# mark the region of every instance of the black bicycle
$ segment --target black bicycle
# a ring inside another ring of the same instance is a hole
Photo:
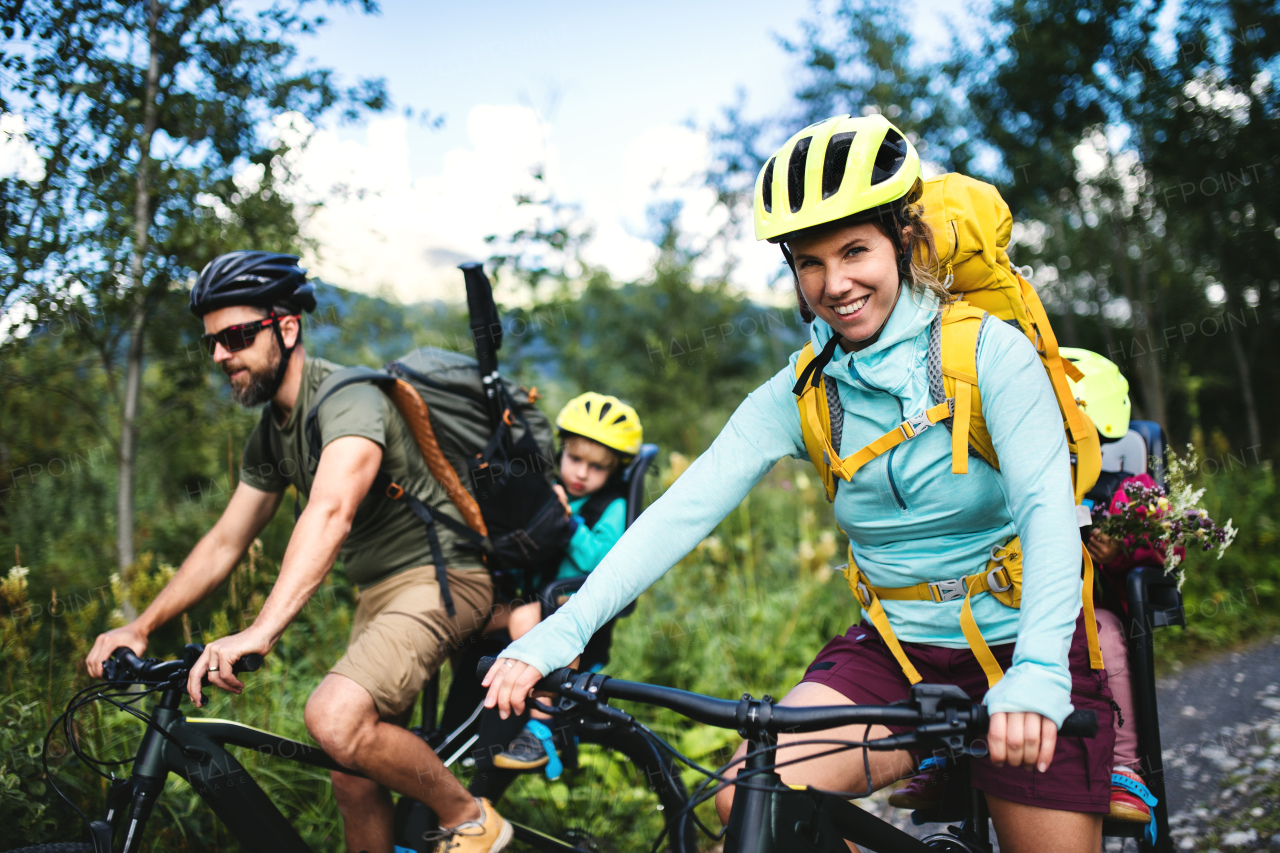
[[[986,754],[979,739],[987,732],[988,716],[984,705],[975,704],[960,688],[949,685],[913,685],[909,701],[889,706],[841,706],[801,708],[778,706],[770,697],[724,700],[676,689],[615,679],[603,674],[560,669],[540,681],[536,689],[558,695],[554,710],[582,721],[593,719],[640,732],[675,758],[709,777],[681,808],[667,815],[676,853],[693,853],[697,847],[685,841],[692,825],[724,843],[724,853],[846,853],[845,840],[879,853],[922,853],[941,850],[950,853],[992,853],[987,805],[981,792],[968,788],[968,813],[960,825],[948,827],[948,832],[919,840],[850,803],[844,795],[811,788],[792,788],[782,782],[775,757],[778,732],[815,732],[850,725],[914,726],[914,731],[873,740],[850,742],[819,740],[837,750],[939,750],[956,758]],[[663,707],[703,724],[738,730],[750,745],[736,780],[724,777],[725,766],[714,772],[697,766],[628,714],[607,704],[613,698]],[[713,834],[697,817],[693,810],[728,785],[738,786],[727,827]],[[1076,711],[1064,723],[1060,736],[1094,737],[1098,726],[1094,711]],[[482,678],[496,659],[483,658],[477,672]]]
[[[141,848],[147,824],[171,773],[185,779],[240,844],[250,853],[308,853],[312,850],[227,747],[250,749],[274,758],[357,775],[317,747],[228,720],[186,717],[181,709],[190,670],[203,651],[203,645],[189,644],[179,660],[140,659],[128,648],[118,648],[104,664],[104,680],[77,692],[51,727],[44,741],[45,775],[54,784],[47,762],[50,740],[61,730],[72,752],[88,767],[129,762],[104,762],[85,753],[76,737],[76,713],[98,701],[109,704],[146,722],[128,777],[110,778],[104,816],[94,821],[52,783],[52,787],[85,824],[83,841],[27,847],[11,853],[135,853]],[[471,792],[503,803],[501,810],[514,827],[518,844],[510,849],[604,853],[614,850],[619,820],[647,835],[665,832],[663,814],[679,811],[688,798],[669,758],[636,729],[595,720],[565,729],[564,779],[552,782],[539,770],[523,772],[493,768],[492,758],[510,739],[510,725],[482,712],[478,701],[461,726],[422,734],[443,760],[469,776]],[[435,819],[424,804],[404,798],[396,814],[397,848],[413,853],[434,850]],[[262,666],[262,656],[248,654],[233,666],[234,673],[254,672]],[[464,654],[468,669],[454,668],[461,681],[470,682],[475,663]],[[673,850],[692,851],[697,848],[673,837]],[[148,697],[156,697],[148,709],[138,707]]]

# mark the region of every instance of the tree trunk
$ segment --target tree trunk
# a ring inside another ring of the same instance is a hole
[[[1139,295],[1135,297],[1128,257],[1129,233],[1124,224],[1117,222],[1112,243],[1114,268],[1120,280],[1124,296],[1129,305],[1134,342],[1132,348],[1135,358],[1130,360],[1136,370],[1142,390],[1143,413],[1147,419],[1155,421],[1167,429],[1167,417],[1160,366],[1156,353],[1163,350],[1164,343],[1154,340],[1147,308],[1147,277],[1145,262],[1139,266]]]
[[[1144,399],[1149,410],[1149,418],[1167,429],[1167,412],[1161,365],[1153,355],[1141,362]],[[1150,307],[1153,303],[1150,299],[1148,268],[1144,259],[1139,262],[1138,281],[1138,295],[1141,306],[1141,312],[1148,339],[1153,339],[1153,325],[1150,314]],[[1162,342],[1158,345],[1165,346],[1166,342]]]
[[[1235,330],[1228,327],[1226,334],[1240,380],[1242,400],[1245,408],[1246,424],[1251,448],[1258,448],[1262,442],[1259,416],[1252,388],[1252,371],[1241,340],[1244,329]],[[1229,273],[1225,266],[1222,242],[1220,238],[1216,244],[1219,275],[1223,278],[1221,284],[1225,296],[1224,307],[1225,322],[1229,323],[1233,309],[1243,303],[1242,296],[1236,294],[1228,283]]]
[[[150,147],[157,125],[157,108],[159,73],[159,21],[161,10],[160,0],[150,0],[148,23],[149,58],[145,101],[143,107],[143,128],[138,140],[139,156],[135,182],[135,226],[131,260],[131,275],[135,306],[130,325],[119,456],[117,519],[117,547],[118,565],[123,573],[135,560],[134,543],[135,489],[138,430],[137,420],[141,394],[147,303],[144,281],[144,264],[147,251],[151,221],[150,176],[151,166]]]

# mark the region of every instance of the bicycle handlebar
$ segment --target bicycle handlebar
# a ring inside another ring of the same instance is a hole
[[[187,674],[204,650],[204,644],[192,644],[186,645],[183,658],[165,661],[152,658],[141,659],[128,647],[118,647],[103,664],[104,677],[110,681],[165,682]],[[245,655],[231,667],[234,674],[258,671],[265,660],[261,654],[251,653]],[[209,683],[206,675],[204,683]]]
[[[598,674],[590,677],[583,689],[574,685],[585,674],[568,668],[554,670],[538,682],[535,689],[579,699],[584,688],[589,698],[630,700],[666,708],[698,722],[723,728],[741,729],[750,724],[771,732],[810,732],[848,725],[873,724],[907,726],[922,726],[944,723],[952,730],[975,736],[986,733],[989,719],[986,707],[978,703],[962,707],[955,704],[929,711],[913,705],[792,707],[760,703],[746,698],[738,701],[720,699],[673,688],[621,680]],[[1093,738],[1099,726],[1094,711],[1074,711],[1063,723],[1058,735]],[[477,667],[477,674],[482,680],[497,659],[484,656]],[[939,689],[940,696],[949,689]]]

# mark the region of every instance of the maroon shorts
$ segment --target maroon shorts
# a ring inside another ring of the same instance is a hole
[[[1069,655],[1072,684],[1071,702],[1077,710],[1096,710],[1100,728],[1095,738],[1059,738],[1051,765],[1044,774],[1027,767],[995,767],[988,758],[972,760],[971,775],[973,787],[997,797],[1022,804],[1067,811],[1105,813],[1109,810],[1114,731],[1105,670],[1090,670],[1083,616],[1078,620]],[[827,643],[802,680],[827,685],[859,705],[884,705],[909,698],[909,682],[893,655],[873,627],[865,621]],[[971,651],[904,642],[903,649],[926,683],[958,685],[979,703],[988,689],[985,675]],[[990,647],[1004,670],[1010,666],[1015,644],[1003,644]],[[898,734],[912,729],[890,726]]]

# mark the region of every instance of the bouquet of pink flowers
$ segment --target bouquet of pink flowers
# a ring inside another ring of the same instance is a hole
[[[1188,480],[1197,466],[1196,456],[1191,451],[1184,459],[1170,452],[1168,463],[1169,491],[1145,476],[1130,478],[1110,505],[1094,507],[1094,529],[1119,543],[1129,552],[1145,547],[1164,557],[1166,573],[1177,571],[1180,588],[1185,576],[1179,567],[1183,550],[1197,547],[1206,552],[1216,548],[1219,560],[1238,534],[1230,519],[1220,527],[1199,504],[1205,490],[1192,488]]]

